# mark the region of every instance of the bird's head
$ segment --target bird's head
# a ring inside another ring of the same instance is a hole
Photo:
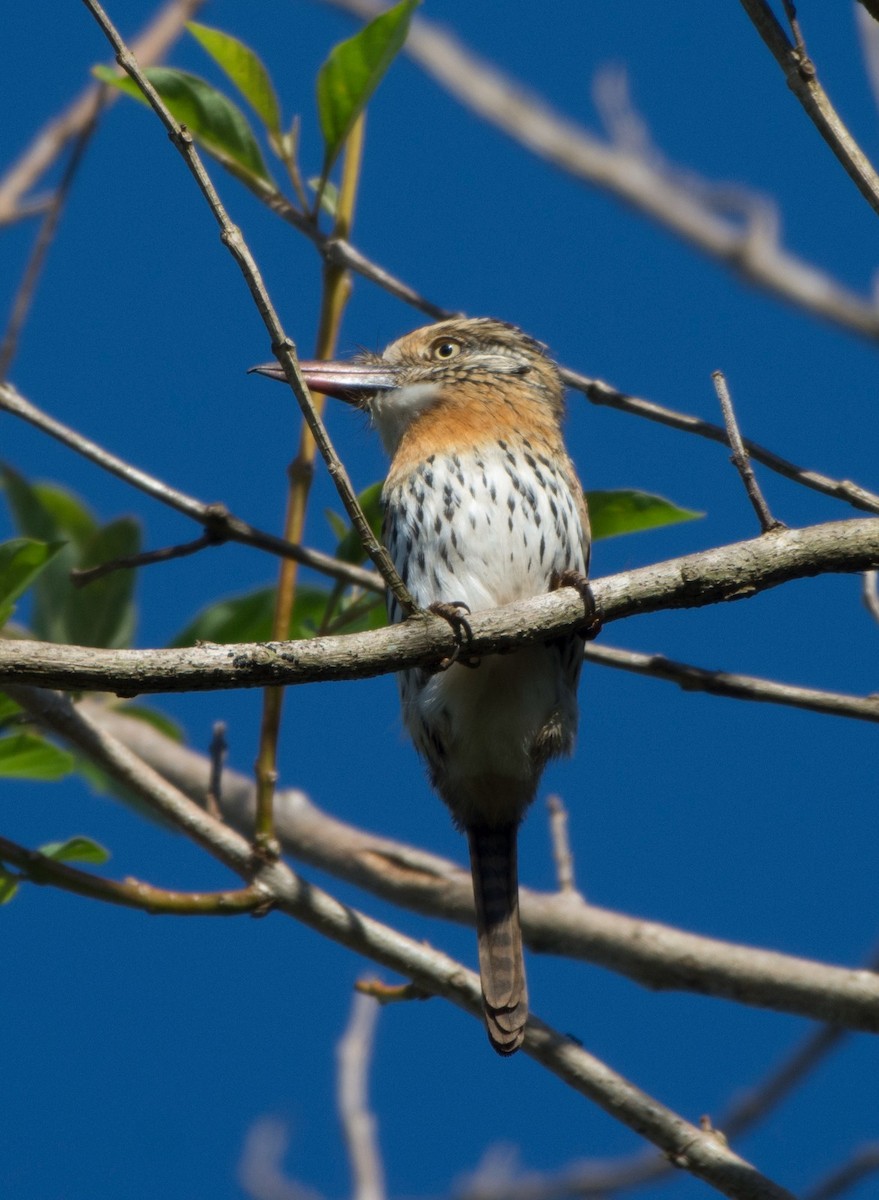
[[[301,372],[309,388],[356,405],[370,414],[389,454],[393,455],[409,426],[421,416],[441,405],[458,407],[483,421],[518,419],[521,409],[538,405],[546,419],[557,425],[563,412],[563,389],[557,366],[547,357],[544,346],[512,325],[489,318],[457,318],[422,327],[391,343],[381,355],[365,352],[348,361],[300,363]],[[257,373],[282,380],[286,377],[277,362],[251,368]]]

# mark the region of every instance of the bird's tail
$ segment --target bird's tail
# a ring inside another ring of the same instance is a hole
[[[496,1052],[505,1056],[514,1053],[522,1044],[528,1007],[519,912],[517,868],[517,825],[510,825],[496,829],[468,828],[468,834],[477,924],[479,960],[484,1012],[489,1039]]]

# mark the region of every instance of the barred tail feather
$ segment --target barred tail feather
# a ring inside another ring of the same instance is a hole
[[[479,961],[485,1020],[490,1042],[498,1053],[505,1056],[514,1053],[522,1044],[528,1007],[519,912],[517,868],[517,825],[510,825],[496,829],[468,828],[468,833],[477,923]]]

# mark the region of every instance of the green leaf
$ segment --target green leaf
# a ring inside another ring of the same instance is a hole
[[[19,882],[0,867],[0,906],[9,902],[14,896],[18,890]]]
[[[326,517],[339,540],[334,556],[346,562],[356,564],[362,563],[366,558],[359,535],[346,519],[342,518],[337,514],[327,510]],[[382,482],[377,482],[363,490],[358,496],[358,500],[375,536],[380,538],[383,518],[381,503]]]
[[[73,769],[74,761],[72,756],[31,733],[20,733],[0,738],[0,776],[47,781],[57,781]]]
[[[37,482],[31,486],[34,496],[53,522],[59,536],[64,536],[80,547],[94,534],[98,527],[98,523],[94,515],[78,496],[53,483]]]
[[[14,610],[14,603],[46,567],[51,560],[62,548],[63,542],[49,543],[22,538],[16,538],[0,544],[0,627],[4,624]]]
[[[135,611],[132,598],[136,575],[135,571],[118,570],[83,588],[75,588],[68,577],[72,568],[93,566],[136,553],[140,547],[139,525],[131,518],[121,518],[101,527],[77,497],[53,485],[30,483],[7,466],[0,470],[13,519],[23,535],[51,543],[67,539],[48,562],[34,582],[34,607],[31,625],[34,635],[43,640],[94,646],[120,647],[129,644],[134,629]]]
[[[588,491],[586,495],[593,540],[597,540],[697,519],[703,516],[702,512],[682,508],[657,495],[635,490],[614,490],[610,491]]]
[[[20,705],[15,702],[5,693],[0,693],[0,731],[5,726],[16,720],[23,711]]]
[[[231,100],[204,80],[187,72],[165,67],[152,67],[143,72],[159,94],[176,121],[185,126],[209,153],[234,173],[274,184],[263,159],[258,143],[244,114]],[[93,67],[93,74],[102,81],[118,88],[141,102],[146,103],[143,93],[130,77],[119,75],[109,67]]]
[[[136,570],[118,569],[80,588],[74,588],[71,584],[66,612],[67,636],[65,640],[78,645],[117,648],[129,645],[133,637],[136,615],[133,594],[136,581]],[[139,524],[132,518],[123,516],[98,529],[83,547],[76,566],[87,568],[133,555],[139,552],[141,541]]]
[[[352,37],[334,47],[319,73],[317,81],[317,101],[319,118],[325,144],[325,151],[322,178],[326,178],[357,118],[368,102],[391,63],[404,44],[412,15],[419,0],[402,0],[397,4],[377,17]]]
[[[272,624],[275,602],[275,587],[267,587],[247,594],[226,598],[203,609],[194,619],[172,642],[173,647],[188,646],[200,641],[227,643],[269,641],[272,635]],[[331,594],[324,589],[304,587],[298,589],[288,635],[291,639],[312,637],[319,628]]]
[[[56,861],[89,863],[95,865],[102,865],[110,859],[110,854],[107,849],[90,838],[81,835],[72,837],[62,842],[51,842],[38,847],[40,853]]]
[[[261,119],[270,133],[281,135],[281,117],[276,93],[266,68],[254,51],[238,39],[218,29],[191,20],[187,25],[188,30],[231,80]]]

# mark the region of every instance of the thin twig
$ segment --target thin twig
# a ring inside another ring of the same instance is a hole
[[[257,843],[265,848],[276,847],[273,831],[273,799],[278,776],[277,759],[284,699],[283,688],[267,688],[263,696],[258,747],[255,765],[257,799],[254,830]],[[296,456],[289,469],[287,497],[283,531],[285,540],[297,545],[303,537],[314,469],[317,444],[307,422],[303,420]],[[323,272],[316,358],[331,359],[335,351],[343,313],[351,292],[350,276],[346,269],[325,265]],[[362,155],[365,115],[361,113],[346,140],[341,182],[334,226],[343,236],[349,232],[353,221]],[[298,587],[298,565],[294,560],[282,559],[279,569],[272,616],[271,640],[283,640],[288,636]],[[322,419],[326,397],[316,393],[311,399],[315,416]]]
[[[786,528],[784,524],[773,517],[759,487],[740,433],[726,379],[722,371],[717,370],[712,373],[712,378],[722,411],[731,453],[731,460],[740,475],[749,499],[757,515],[764,533]]]
[[[549,814],[549,824],[553,858],[556,870],[557,887],[560,893],[573,893],[577,890],[575,886],[573,861],[568,828],[568,812],[559,795],[554,794],[547,797],[547,806]]]
[[[10,694],[43,724],[74,745],[105,770],[117,782],[263,893],[267,903],[341,944],[397,972],[482,1021],[481,992],[477,976],[446,955],[401,934],[360,911],[344,905],[318,887],[304,881],[283,861],[254,861],[250,842],[225,824],[217,822],[62,696],[37,689],[13,688]],[[526,1031],[523,1051],[630,1129],[649,1140],[678,1165],[730,1197],[758,1200],[792,1200],[790,1193],[761,1174],[714,1135],[694,1126],[536,1017],[530,1017]]]
[[[873,210],[879,214],[879,176],[843,122],[817,78],[814,63],[806,52],[798,24],[792,20],[797,45],[793,45],[766,0],[739,0],[764,42],[772,53],[785,76],[787,83],[835,156]],[[790,16],[791,7],[786,0],[785,6]]]
[[[228,745],[226,737],[227,727],[225,721],[218,720],[213,723],[211,743],[209,747],[210,771],[208,787],[205,796],[205,806],[212,816],[221,819],[221,808],[223,801],[222,785],[223,781],[223,772],[228,749]]]
[[[616,648],[604,642],[587,644],[583,653],[588,661],[676,683],[685,691],[697,691],[742,700],[780,704],[811,711],[879,723],[879,695],[858,696],[796,686],[748,675],[708,669],[676,661],[659,654],[648,654]]]
[[[626,393],[603,381],[561,365],[560,370],[565,385],[579,391],[593,404],[617,410],[726,445],[728,436],[722,426]],[[319,251],[331,261],[337,261],[411,306],[439,321],[463,315],[462,311],[440,306],[422,295],[408,284],[393,276],[346,241],[329,239],[308,227],[300,230],[314,241]],[[843,501],[862,511],[879,513],[879,495],[847,480],[838,480],[816,471],[801,467],[753,441],[745,439],[744,444],[750,456],[775,472],[801,485]],[[301,229],[300,215],[283,197],[271,199],[258,192],[261,198],[275,211]],[[873,309],[873,336],[879,338],[879,311]],[[348,0],[326,0],[345,7]]]
[[[377,1136],[377,1121],[369,1106],[368,1093],[368,1079],[380,1006],[377,999],[356,991],[353,997],[349,1022],[337,1049],[338,1076],[337,1091],[337,1104],[352,1177],[352,1195],[355,1200],[385,1200],[386,1194],[384,1172]]]
[[[602,381],[584,375],[567,368],[561,368],[562,377],[566,385],[582,392],[591,403],[629,413],[725,445],[729,444],[724,427],[643,399],[631,396]],[[799,484],[845,502],[859,510],[879,514],[879,494],[868,491],[847,480],[837,480],[818,472],[800,467],[747,438],[743,443],[751,457],[775,472]]]
[[[98,0],[83,0],[113,47],[120,67],[135,81],[168,133],[198,185],[221,231],[221,240],[230,252],[240,269],[271,339],[272,349],[295,395],[342,502],[360,536],[363,545],[405,613],[414,614],[417,608],[386,550],[375,537],[361,508],[344,466],[335,451],[323,422],[315,409],[307,387],[299,369],[295,344],[285,333],[263,282],[258,268],[239,228],[232,223],[205,169],[188,130],[175,121],[155,89],[150,83]]]
[[[154,914],[172,914],[177,916],[224,917],[246,914],[266,907],[265,893],[250,886],[237,890],[201,893],[180,892],[157,887],[132,878],[121,882],[103,878],[59,862],[37,851],[31,850],[0,836],[0,862],[16,867],[21,874],[21,878],[38,885],[48,885],[85,897]]]
[[[289,557],[330,577],[380,593],[384,591],[384,584],[376,573],[343,562],[321,552],[287,542],[236,517],[222,504],[207,504],[188,495],[129,463],[45,413],[23,397],[10,383],[0,384],[0,408],[21,418],[128,484],[209,529],[212,541],[228,540],[252,546],[282,557]]]
[[[15,355],[21,333],[28,316],[45,260],[56,233],[70,190],[98,121],[106,89],[101,87],[98,99],[77,137],[61,178],[49,202],[14,301],[8,325],[0,347],[0,381],[5,380]]]
[[[109,560],[91,568],[72,568],[69,574],[72,584],[78,588],[87,586],[99,579],[120,570],[129,570],[174,560],[194,554],[208,547],[223,544],[227,539],[221,534],[209,530],[199,538],[188,542]]]

